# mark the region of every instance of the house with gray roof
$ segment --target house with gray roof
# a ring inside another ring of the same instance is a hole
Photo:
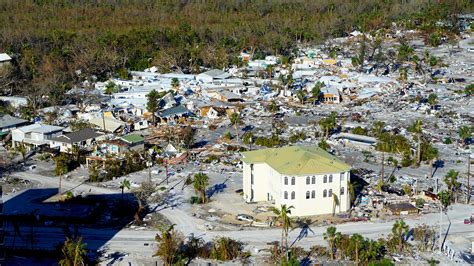
[[[82,150],[88,150],[98,141],[104,139],[104,134],[94,129],[90,128],[85,128],[78,131],[60,135],[56,137],[53,137],[50,141],[50,147],[54,149],[59,149],[60,152],[67,153],[72,153],[73,146],[77,146]]]
[[[220,80],[229,78],[231,75],[228,73],[217,69],[214,69],[207,71],[197,75],[196,78],[199,81],[206,83],[210,83],[214,81],[215,80]]]
[[[184,117],[188,117],[192,115],[192,112],[184,106],[183,105],[179,105],[174,107],[166,109],[158,113],[158,116],[161,120],[161,122],[167,122],[171,120],[175,120]]]
[[[19,127],[29,124],[30,123],[26,120],[15,117],[8,115],[2,115],[4,116],[0,116],[0,137],[7,134],[12,130]]]

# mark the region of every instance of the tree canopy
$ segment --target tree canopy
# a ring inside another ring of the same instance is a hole
[[[416,28],[434,36],[445,36],[447,32],[457,32],[456,23],[446,23],[446,27],[436,23],[440,20],[450,20],[460,13],[472,12],[474,5],[473,1],[457,0],[408,0],[404,1],[350,0],[315,1],[311,0],[243,1],[162,1],[156,0],[100,1],[34,0],[4,0],[0,5],[0,23],[0,51],[9,53],[14,58],[12,66],[0,81],[4,93],[22,93],[28,96],[34,111],[43,103],[43,95],[48,95],[46,101],[58,103],[63,98],[65,92],[80,81],[92,77],[105,81],[115,73],[119,78],[128,78],[127,69],[140,70],[156,65],[161,71],[182,70],[186,72],[198,72],[202,66],[222,69],[231,64],[239,64],[238,53],[246,51],[260,57],[270,54],[282,55],[282,62],[290,60],[290,55],[298,43],[318,43],[330,37],[340,37],[355,29],[370,32],[390,26],[393,21],[408,28]],[[402,45],[399,50],[399,57],[411,57],[410,49]]]

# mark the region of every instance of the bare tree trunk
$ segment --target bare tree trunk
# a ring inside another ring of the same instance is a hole
[[[470,200],[471,191],[470,178],[471,159],[469,155],[468,159],[468,163],[467,178],[467,194],[468,192],[467,199],[467,204],[469,204]]]
[[[356,252],[355,258],[355,262],[356,266],[357,266],[359,265],[358,252],[359,254],[358,249],[358,242],[356,242],[356,248],[355,252]]]
[[[384,161],[385,153],[386,152],[382,151],[382,160],[381,165],[382,163],[381,168],[381,179],[383,183],[384,180]]]

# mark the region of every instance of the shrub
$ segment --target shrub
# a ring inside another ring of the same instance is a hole
[[[243,247],[241,243],[233,239],[226,237],[219,237],[221,238],[214,239],[211,243],[210,258],[222,261],[227,261],[235,259],[241,256]]]

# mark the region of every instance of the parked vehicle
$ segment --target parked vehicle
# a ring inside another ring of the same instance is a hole
[[[238,214],[236,217],[237,220],[241,221],[245,221],[250,222],[254,221],[254,218],[252,216],[244,214]]]
[[[472,214],[469,218],[465,219],[464,220],[464,224],[472,224],[474,221],[474,214]]]

